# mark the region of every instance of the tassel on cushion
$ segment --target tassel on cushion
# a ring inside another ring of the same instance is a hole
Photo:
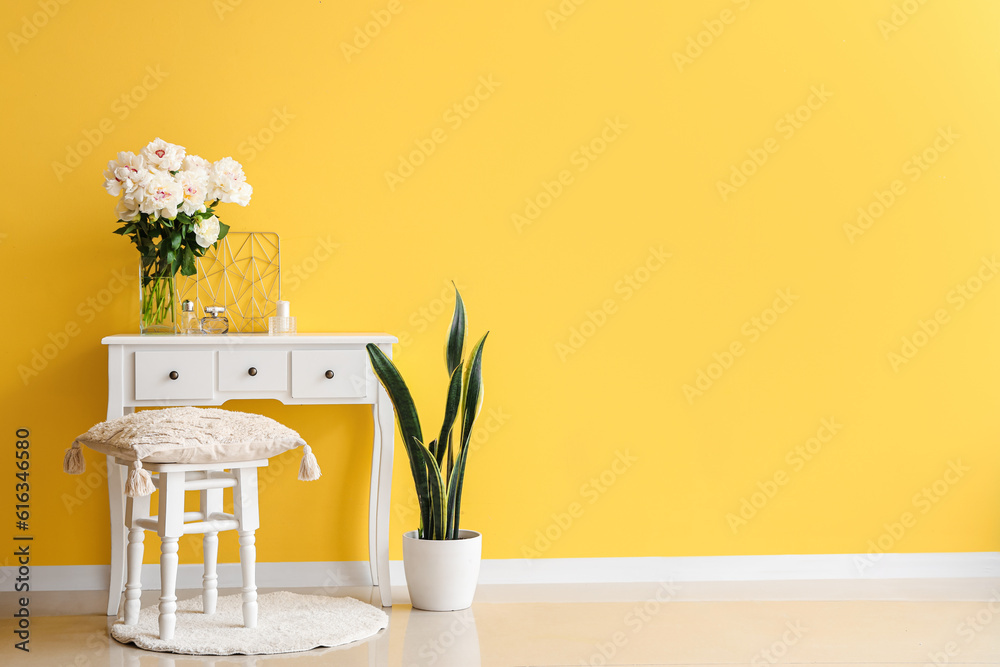
[[[135,498],[149,496],[157,489],[152,481],[150,473],[142,468],[141,461],[137,460],[130,465],[125,491],[127,496]]]
[[[71,447],[66,450],[63,463],[63,469],[65,473],[76,475],[81,474],[85,471],[85,463],[79,441],[74,441]]]
[[[300,465],[298,479],[302,481],[314,481],[319,479],[322,474],[315,456],[312,452],[310,445],[304,445],[303,450],[303,456]]]

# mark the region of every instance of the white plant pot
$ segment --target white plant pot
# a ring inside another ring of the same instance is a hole
[[[458,540],[428,540],[418,539],[418,531],[410,531],[403,534],[403,555],[405,576],[412,605],[416,608],[431,611],[449,611],[465,609],[471,606],[478,580],[482,549],[482,535],[475,531],[460,529]]]

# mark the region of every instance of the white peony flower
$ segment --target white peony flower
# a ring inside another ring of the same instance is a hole
[[[115,211],[119,220],[126,222],[132,222],[140,217],[140,205],[141,199],[138,199],[129,194],[123,194],[116,206]],[[143,190],[137,190],[132,194],[139,193],[143,193]]]
[[[144,147],[140,153],[149,168],[167,171],[176,171],[181,169],[185,154],[184,147],[168,143],[159,138],[157,138]]]
[[[247,206],[250,202],[253,190],[251,186],[245,182],[240,184],[240,185],[236,192],[230,195],[228,199],[222,199],[221,201],[229,203],[235,203],[241,206]]]
[[[144,189],[144,195],[139,204],[139,210],[150,215],[155,219],[160,216],[171,220],[176,217],[178,207],[183,201],[183,193],[181,184],[167,172],[158,171],[153,174]]]
[[[242,206],[248,205],[253,189],[248,185],[241,165],[231,157],[227,157],[215,162],[212,166],[208,199],[216,199],[228,203],[237,203]]]
[[[130,152],[123,151],[118,153],[118,159],[109,161],[104,176],[106,180],[104,187],[112,196],[117,196],[123,192],[129,193],[144,185],[150,174],[144,163],[144,159]]]
[[[183,170],[176,174],[175,178],[181,185],[183,201],[180,205],[180,210],[189,215],[207,210],[205,204],[208,192],[209,172],[197,169]]]
[[[182,162],[182,169],[185,171],[203,173],[206,179],[208,178],[212,168],[212,163],[202,157],[195,155],[187,155]]]
[[[214,215],[206,219],[201,219],[195,224],[194,229],[196,236],[196,241],[201,247],[208,248],[218,240],[220,229],[219,219]]]

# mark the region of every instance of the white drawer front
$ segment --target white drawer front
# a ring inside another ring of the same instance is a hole
[[[208,399],[214,396],[214,360],[213,351],[135,351],[135,400],[175,399]]]
[[[365,350],[292,350],[292,398],[362,398],[367,395],[368,377],[368,362]]]
[[[219,351],[219,391],[259,391],[266,392],[287,390],[288,380],[287,351],[263,350],[261,351]]]

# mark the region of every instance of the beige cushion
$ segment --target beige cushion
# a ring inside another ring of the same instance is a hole
[[[259,415],[212,408],[180,407],[142,411],[97,424],[88,431],[77,438],[78,442],[102,453],[111,455],[124,461],[191,463],[204,463],[253,460],[267,458],[306,444],[298,433],[269,418]]]

